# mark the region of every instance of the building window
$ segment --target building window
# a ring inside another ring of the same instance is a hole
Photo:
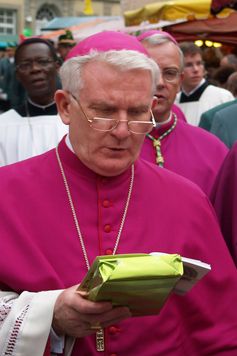
[[[12,10],[0,9],[0,34],[3,35],[16,35],[16,11]]]
[[[106,2],[104,2],[103,5],[103,15],[106,16],[111,16],[111,4]]]
[[[47,5],[43,5],[37,12],[36,17],[35,27],[35,31],[36,35],[40,35],[41,33],[41,28],[42,28],[46,27],[49,22],[56,17],[59,16],[59,10],[54,6]]]

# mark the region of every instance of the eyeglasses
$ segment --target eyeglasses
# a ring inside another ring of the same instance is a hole
[[[88,118],[87,114],[85,112],[80,103],[74,95],[70,93],[72,97],[77,103],[84,116],[88,122],[90,127],[98,131],[104,132],[108,132],[113,130],[117,127],[120,122],[126,122],[128,126],[128,130],[132,133],[137,134],[145,134],[149,133],[156,124],[154,116],[152,112],[152,110],[150,110],[151,117],[151,121],[139,120],[133,121],[135,120],[120,120],[102,117],[93,117],[92,119]],[[144,113],[142,115],[144,118]]]
[[[204,66],[204,62],[202,61],[198,61],[196,62],[190,63],[192,62],[185,63],[185,68],[190,69],[195,67],[199,67]]]
[[[16,65],[16,69],[22,72],[26,72],[30,70],[31,70],[32,67],[34,63],[38,66],[36,67],[42,68],[46,67],[52,63],[54,62],[54,60],[49,58],[39,58],[32,60],[28,61],[24,61]]]
[[[180,71],[177,70],[172,68],[166,68],[168,69],[161,70],[161,74],[164,81],[172,83],[172,82],[176,82],[178,79],[180,75]]]

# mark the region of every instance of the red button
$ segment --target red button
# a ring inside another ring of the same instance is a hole
[[[107,249],[105,252],[106,255],[112,255],[113,254],[113,250],[111,249]]]
[[[117,354],[116,353],[112,353],[112,354],[109,355],[111,356],[117,356]]]
[[[119,329],[118,328],[114,326],[110,326],[109,329],[109,333],[114,335],[115,334],[119,332]]]
[[[111,232],[111,225],[107,224],[104,226],[104,231],[107,233]]]
[[[102,202],[102,206],[105,208],[107,208],[111,205],[110,204],[109,200],[105,200]]]

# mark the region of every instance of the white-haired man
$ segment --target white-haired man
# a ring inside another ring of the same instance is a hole
[[[183,63],[183,55],[175,39],[169,33],[162,31],[153,30],[143,33],[138,37],[150,55],[160,67],[161,75],[156,91],[157,102],[153,106],[153,111],[157,126],[146,136],[141,153],[142,158],[146,159],[151,162],[168,169],[189,179],[200,186],[203,191],[209,195],[218,171],[228,151],[227,147],[219,140],[214,136],[201,129],[188,124],[182,120],[179,120],[177,114],[173,109],[173,104],[182,81]]]
[[[213,213],[205,196],[197,187],[180,177],[138,158],[145,135],[153,126],[151,110],[158,76],[157,64],[146,55],[145,49],[134,37],[110,31],[91,36],[78,44],[71,52],[71,56],[79,56],[67,60],[61,68],[62,90],[57,91],[55,98],[60,115],[64,123],[69,125],[69,135],[59,143],[58,147],[42,155],[1,169],[0,174],[1,197],[0,212],[2,219],[0,226],[1,248],[4,254],[0,261],[0,287],[7,292],[2,292],[1,304],[0,355],[11,354],[29,356],[49,355],[51,352],[85,356],[102,354],[111,355],[195,355],[218,354],[219,349],[229,355],[235,355],[237,348],[236,332],[237,322],[237,313],[233,307],[237,297],[237,291],[233,287],[237,282],[237,273],[226,248]],[[125,306],[113,307],[110,301],[93,302],[75,291],[95,258],[99,255],[150,252],[152,251],[175,253],[204,260],[212,265],[212,272],[185,297],[172,296],[159,315],[137,318],[131,317],[130,310]],[[46,344],[50,334],[55,343]]]

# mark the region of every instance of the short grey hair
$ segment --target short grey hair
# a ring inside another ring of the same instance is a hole
[[[177,44],[169,37],[164,34],[153,34],[145,38],[141,41],[142,44],[146,43],[153,47],[154,46],[160,45],[164,43],[172,43],[176,46],[179,53],[180,59],[180,66],[181,72],[184,68],[184,57],[183,53],[178,44]]]
[[[91,50],[88,55],[79,56],[71,58],[64,62],[60,69],[59,73],[62,84],[63,89],[75,95],[79,94],[78,92],[83,88],[82,73],[84,66],[88,63],[92,61],[100,61],[109,64],[119,70],[123,71],[127,71],[135,69],[148,71],[151,75],[152,81],[152,94],[155,94],[156,88],[159,78],[159,68],[155,62],[155,61],[150,58],[144,54],[133,50],[111,50],[104,52],[99,52],[95,50]]]

